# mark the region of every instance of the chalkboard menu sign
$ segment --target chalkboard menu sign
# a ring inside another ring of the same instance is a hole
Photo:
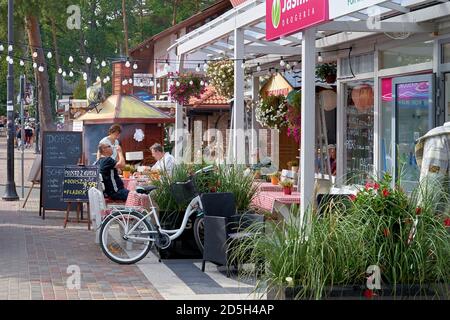
[[[65,167],[69,165],[78,165],[82,156],[82,132],[56,131],[45,131],[43,135],[42,156],[41,181],[40,213],[43,208],[43,219],[45,219],[45,210],[50,210],[65,211],[68,205],[62,200],[63,188],[63,183]]]
[[[91,187],[97,188],[98,184],[98,178],[99,174],[97,166],[66,166],[64,170],[63,187],[63,192],[62,197],[64,202],[89,202],[88,192]]]

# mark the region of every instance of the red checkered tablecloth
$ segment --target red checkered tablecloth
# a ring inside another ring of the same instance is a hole
[[[274,185],[270,182],[264,182],[257,184],[259,185],[258,190],[261,192],[282,192],[283,190],[282,186],[278,185]],[[293,191],[297,191],[297,187],[295,185],[293,188]]]
[[[294,192],[290,195],[286,195],[282,192],[270,191],[260,191],[252,201],[253,205],[262,209],[272,212],[274,205],[276,202],[287,205],[296,204],[300,204],[300,192]]]

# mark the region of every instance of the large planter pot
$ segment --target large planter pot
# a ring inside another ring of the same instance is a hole
[[[328,84],[332,84],[336,82],[337,76],[336,74],[331,74],[327,75],[325,79]]]
[[[180,236],[180,237],[172,241],[170,246],[165,249],[158,249],[160,255],[162,259],[201,259],[202,255],[195,241],[193,230],[194,223],[197,215],[193,214],[189,219],[186,228]],[[162,228],[167,230],[174,229],[178,229],[181,225],[184,216],[184,212],[175,212],[161,211],[159,214]]]
[[[328,287],[324,290],[328,293],[321,300],[429,300],[448,299],[449,287],[443,284],[435,284],[433,285],[404,285],[390,286],[388,285],[382,286],[381,290],[374,290],[372,294],[368,294],[368,290],[365,286],[361,285],[336,286],[332,288]],[[267,295],[267,300],[295,300],[299,293],[300,293],[301,287],[273,287],[268,290]],[[312,299],[310,298],[305,298],[304,300]]]
[[[127,179],[129,179],[131,175],[131,172],[129,171],[123,171],[122,173],[124,178]]]
[[[291,195],[292,193],[292,187],[283,187],[283,191],[285,195]]]

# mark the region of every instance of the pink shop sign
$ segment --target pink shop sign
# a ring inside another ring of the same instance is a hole
[[[266,39],[270,41],[302,30],[309,27],[328,21],[328,0],[266,0]]]

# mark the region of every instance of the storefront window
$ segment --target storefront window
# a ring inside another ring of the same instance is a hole
[[[374,53],[370,53],[356,56],[352,56],[351,59],[347,58],[343,58],[341,61],[340,77],[348,77],[353,76],[353,74],[358,74],[366,73],[374,71]],[[351,67],[349,62],[349,61],[351,61]]]
[[[388,172],[392,173],[393,164],[392,149],[392,116],[393,109],[392,102],[393,98],[392,89],[392,78],[381,79],[381,117],[382,115],[381,124],[381,146],[380,150],[381,154],[380,160],[381,159],[382,172]]]
[[[412,65],[421,63],[430,62],[433,60],[433,41],[424,41],[426,42],[421,42],[409,44],[398,47],[392,48],[381,52],[381,56],[380,67],[383,69]]]
[[[344,149],[345,165],[345,182],[349,184],[364,184],[367,179],[373,172],[373,162],[374,158],[373,154],[374,138],[374,100],[373,81],[357,81],[346,84],[346,137]]]
[[[450,42],[448,43],[446,43],[442,44],[441,49],[442,47],[442,59],[441,63],[447,64],[445,63],[450,63]]]

